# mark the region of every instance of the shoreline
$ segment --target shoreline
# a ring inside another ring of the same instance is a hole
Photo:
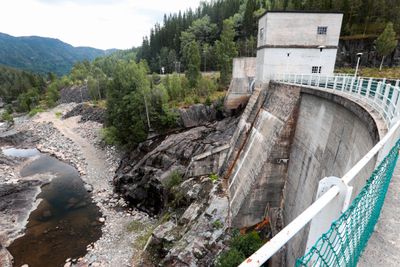
[[[138,252],[132,244],[141,233],[137,232],[133,233],[127,230],[129,224],[134,221],[139,221],[146,224],[151,224],[155,222],[145,213],[132,209],[128,209],[126,202],[113,192],[112,179],[120,160],[115,149],[103,148],[96,145],[100,124],[92,122],[78,123],[78,118],[74,117],[64,120],[55,117],[55,112],[65,112],[72,108],[75,104],[63,104],[49,111],[39,114],[32,118],[17,122],[13,129],[20,131],[30,131],[39,141],[32,145],[42,153],[52,156],[78,170],[87,190],[90,189],[93,202],[98,206],[102,214],[101,220],[104,221],[102,228],[102,235],[99,240],[88,246],[87,254],[78,260],[73,258],[74,265],[71,261],[66,263],[66,266],[131,266],[134,254]],[[96,134],[96,138],[91,138]]]

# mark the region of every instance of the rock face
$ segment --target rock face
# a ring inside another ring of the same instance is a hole
[[[94,121],[99,123],[103,123],[105,122],[106,114],[106,110],[102,108],[92,106],[88,104],[82,104],[79,104],[76,106],[70,111],[66,113],[63,117],[63,119],[65,119],[76,116],[81,116],[80,122]]]
[[[151,238],[148,242],[146,249],[154,257],[158,257],[154,265],[165,266],[212,266],[215,260],[215,256],[225,247],[224,242],[227,236],[228,218],[228,210],[229,204],[227,196],[222,193],[222,182],[212,183],[210,179],[205,177],[199,180],[189,180],[180,186],[179,190],[195,183],[201,190],[195,198],[182,215],[178,214],[176,217],[177,224],[172,220],[160,225],[155,229]],[[190,193],[184,192],[185,197],[189,197]]]
[[[60,98],[58,102],[61,104],[62,103],[72,103],[70,102],[80,103],[91,100],[92,98],[89,93],[88,88],[87,86],[71,86],[73,87],[69,87],[63,88],[60,92]]]
[[[197,127],[178,133],[156,139],[152,139],[143,143],[122,161],[114,179],[114,183],[116,191],[121,194],[132,204],[141,210],[154,214],[158,214],[163,210],[166,200],[166,193],[164,184],[167,183],[170,175],[174,171],[184,175],[184,179],[206,175],[217,172],[224,158],[225,154],[224,145],[226,147],[235,129],[237,122],[237,118],[228,118],[221,121],[202,126]]]
[[[179,109],[180,116],[181,118],[181,122],[182,126],[188,128],[192,127],[196,127],[203,124],[214,121],[217,119],[217,112],[216,108],[212,105],[213,106],[208,106],[201,104],[197,104],[184,109],[184,108]]]

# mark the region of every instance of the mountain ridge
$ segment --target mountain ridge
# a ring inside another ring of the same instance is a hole
[[[17,37],[4,33],[0,33],[0,64],[11,67],[24,70],[42,74],[53,72],[59,75],[67,74],[75,63],[80,61],[87,60],[91,61],[97,57],[104,56],[116,51],[115,49],[103,50],[85,46],[79,46],[75,47],[56,38],[36,36],[27,36]]]

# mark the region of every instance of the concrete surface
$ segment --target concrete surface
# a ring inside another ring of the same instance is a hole
[[[258,26],[257,63],[256,78],[257,82],[266,82],[275,74],[289,73],[306,74],[311,74],[313,66],[321,67],[321,74],[326,75],[333,75],[340,33],[343,14],[335,13],[268,12],[260,18]],[[327,28],[327,34],[317,34],[317,29],[319,26]],[[319,46],[323,46],[324,48],[321,52]]]
[[[244,57],[242,58],[234,58],[233,61],[232,79],[225,99],[224,106],[227,111],[236,109],[240,107],[245,107],[249,99],[252,94],[251,84],[255,77],[256,67],[256,57]]]
[[[336,103],[315,95],[303,94],[301,100],[299,116],[290,155],[288,177],[284,192],[283,219],[285,224],[289,223],[308,207],[312,204],[315,199],[319,181],[325,177],[332,176],[341,177],[373,147],[378,141],[374,133],[369,131],[366,123],[350,110]],[[304,254],[309,229],[306,227],[288,243],[286,256],[287,266],[294,266],[295,259]],[[375,167],[375,159],[361,174],[354,185],[354,193],[358,193]]]
[[[358,266],[361,267],[373,267],[377,266],[388,267],[395,267],[400,266],[400,164],[398,162],[391,182],[388,191],[380,218],[376,226],[375,231],[371,237],[366,248],[361,257]]]

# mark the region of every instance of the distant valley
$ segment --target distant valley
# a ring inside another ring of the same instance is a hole
[[[97,57],[107,55],[117,50],[114,49],[104,50],[88,47],[75,47],[69,44],[63,42],[57,39],[33,36],[25,37],[15,37],[4,33],[0,33],[0,65],[3,65],[42,74],[50,72],[56,73],[58,75],[63,75],[69,73],[74,63],[84,60],[92,60]]]

